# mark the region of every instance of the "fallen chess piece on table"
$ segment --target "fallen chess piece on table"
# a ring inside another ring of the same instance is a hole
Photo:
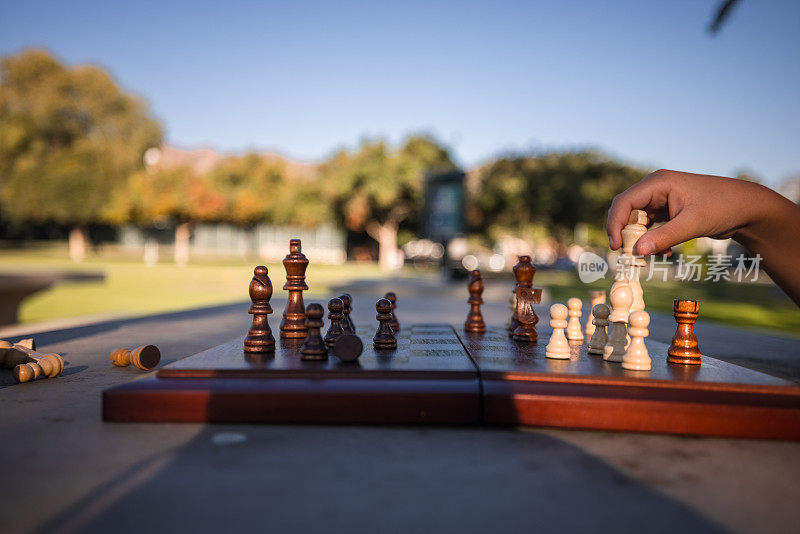
[[[159,364],[161,357],[160,351],[155,345],[144,345],[135,349],[123,348],[118,348],[110,354],[109,358],[113,365],[120,367],[125,367],[132,365],[137,368],[146,371],[152,370]]]
[[[15,380],[21,383],[41,377],[53,378],[61,374],[64,368],[63,358],[57,353],[42,354],[34,350],[36,342],[30,337],[15,344],[0,340],[0,362],[4,368],[13,368],[13,375]]]

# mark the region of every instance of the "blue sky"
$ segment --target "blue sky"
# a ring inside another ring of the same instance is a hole
[[[145,96],[166,128],[168,141],[187,148],[205,146],[231,152],[253,149],[273,150],[303,161],[320,159],[341,145],[354,146],[363,136],[382,136],[396,142],[409,132],[428,131],[450,146],[461,165],[470,166],[507,151],[593,147],[638,164],[728,175],[749,168],[772,186],[800,168],[800,1],[742,0],[718,36],[705,31],[717,0],[660,1],[374,2],[53,2],[1,0],[0,7],[0,54],[13,53],[29,46],[44,46],[69,63],[96,63],[110,70],[123,87]]]

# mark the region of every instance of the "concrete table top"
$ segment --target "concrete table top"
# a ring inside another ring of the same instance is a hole
[[[15,385],[9,371],[0,372],[0,447],[4,461],[0,486],[0,532],[215,532],[257,528],[261,531],[389,532],[584,531],[633,532],[796,532],[800,517],[800,444],[793,443],[576,431],[454,427],[257,426],[237,425],[104,423],[101,419],[101,391],[143,375],[140,370],[112,367],[107,356],[114,348],[153,344],[161,348],[163,365],[243,335],[248,327],[247,302],[215,308],[121,320],[34,334],[40,349],[60,352],[68,363],[62,377]],[[726,347],[735,346],[731,359],[799,381],[799,340],[755,334],[699,323],[697,333],[705,353],[724,359]],[[418,296],[397,301],[400,322],[463,322],[467,300]],[[355,293],[354,319],[364,325],[375,321],[373,299]],[[674,327],[669,316],[653,316],[652,337],[667,342]],[[483,308],[488,323],[504,323],[507,305],[492,301]],[[271,324],[275,327],[284,303],[276,297]],[[545,306],[536,312],[546,318]]]

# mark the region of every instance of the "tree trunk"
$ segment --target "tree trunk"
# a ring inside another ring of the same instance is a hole
[[[83,226],[75,226],[70,231],[68,241],[69,254],[71,259],[76,262],[80,262],[85,259],[88,242],[88,237],[86,230]]]
[[[190,252],[191,222],[184,222],[178,224],[175,229],[174,248],[174,260],[176,265],[183,267],[187,265],[189,260]]]
[[[378,242],[379,250],[379,258],[378,262],[380,267],[385,270],[395,270],[403,265],[398,261],[399,255],[399,251],[397,247],[397,241],[398,225],[394,223],[383,223],[385,224],[372,223],[368,228],[369,235]]]

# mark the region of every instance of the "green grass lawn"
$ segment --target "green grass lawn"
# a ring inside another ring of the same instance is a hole
[[[207,258],[195,258],[189,266],[181,268],[167,261],[151,268],[145,267],[140,258],[112,251],[90,257],[79,265],[70,261],[63,246],[38,249],[0,251],[0,271],[29,272],[39,270],[100,271],[106,275],[103,282],[64,283],[32,296],[23,302],[20,312],[21,322],[31,322],[98,314],[142,314],[180,310],[247,300],[247,287],[257,260]],[[800,310],[773,284],[644,282],[645,298],[648,309],[671,313],[672,300],[677,297],[701,300],[701,315],[703,319],[748,328],[772,329],[800,336]],[[351,264],[336,266],[319,265],[311,262],[307,272],[311,297],[326,295],[333,285],[342,285],[352,281],[386,276],[373,264]],[[580,282],[574,272],[539,270],[536,275],[535,286],[549,288],[553,300],[564,302],[571,296],[582,295],[591,287],[608,290],[610,282],[606,280],[587,285]],[[284,280],[284,270],[281,264],[268,265],[275,288],[278,292]],[[420,276],[409,272],[404,276]]]

